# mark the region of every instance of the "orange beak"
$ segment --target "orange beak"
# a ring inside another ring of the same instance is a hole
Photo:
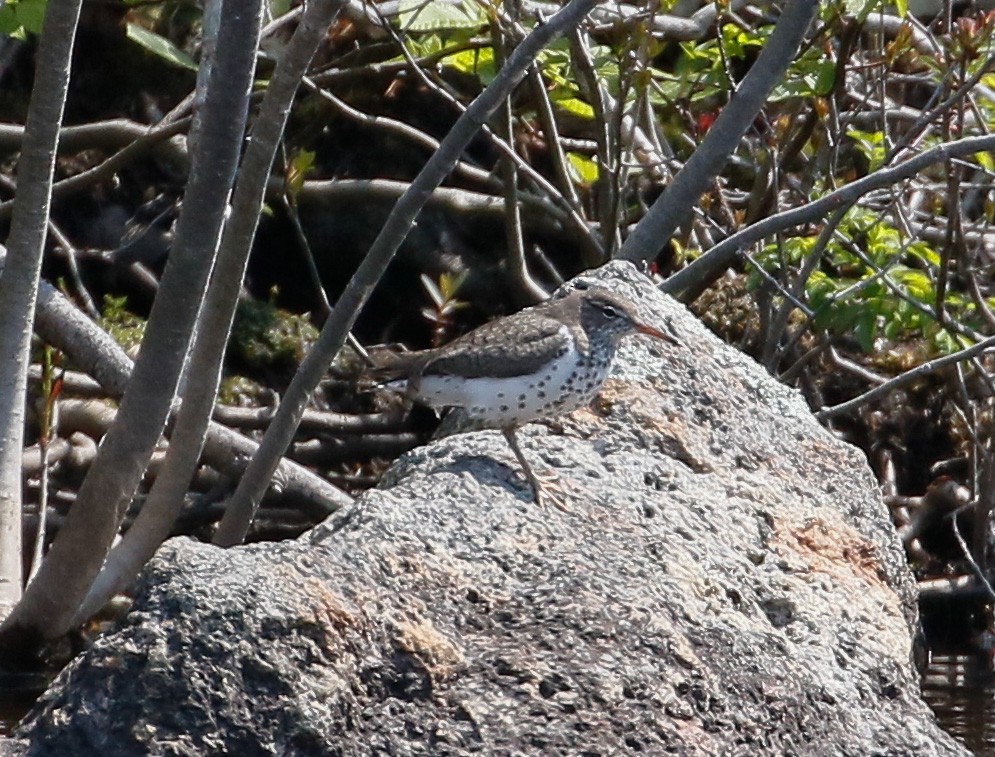
[[[636,328],[639,333],[645,334],[672,344],[677,345],[681,343],[672,332],[668,333],[642,323],[636,323]]]

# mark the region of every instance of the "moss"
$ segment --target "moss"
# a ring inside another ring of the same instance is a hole
[[[99,323],[121,346],[127,352],[132,356],[142,342],[146,325],[145,321],[127,310],[127,298],[105,295],[103,313]]]
[[[241,407],[250,407],[257,406],[260,402],[261,393],[268,391],[263,385],[244,376],[230,376],[223,379],[219,389],[218,402],[225,405]]]
[[[270,304],[248,299],[239,304],[230,342],[230,354],[252,374],[293,371],[300,362],[306,352],[318,337],[318,331],[305,316],[289,313]]]

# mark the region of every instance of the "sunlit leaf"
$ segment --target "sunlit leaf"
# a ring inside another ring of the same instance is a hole
[[[947,329],[941,329],[933,338],[934,343],[939,352],[946,354],[953,353],[963,348],[961,344]]]
[[[897,265],[890,273],[892,279],[899,283],[910,296],[924,303],[931,303],[935,296],[935,289],[932,281],[924,272]]]
[[[931,266],[936,267],[940,265],[942,260],[940,254],[933,249],[927,242],[914,242],[908,246],[907,251],[910,255],[920,259]]]
[[[555,99],[555,105],[570,114],[586,120],[594,119],[595,113],[593,107],[585,101],[575,97],[568,97],[560,99]]]
[[[452,300],[466,280],[469,274],[469,270],[465,270],[458,274],[443,272],[439,278],[439,289],[445,300]]]
[[[195,71],[197,70],[197,65],[193,59],[169,40],[137,24],[130,23],[126,25],[126,37],[133,41],[163,60],[173,65]]]
[[[401,0],[399,7],[400,11],[398,22],[401,28],[408,31],[420,31],[482,28],[488,21],[487,14],[482,4],[466,0]]]
[[[496,66],[494,58],[493,49],[489,47],[460,51],[442,59],[442,63],[466,74],[476,76],[486,85],[491,82],[496,74]]]
[[[835,85],[836,65],[833,61],[827,59],[811,63],[803,68],[799,66],[787,74],[784,82],[775,87],[769,99],[773,102],[779,101],[792,97],[824,97],[831,93]]]
[[[868,161],[870,170],[875,170],[883,165],[886,154],[885,145],[885,135],[881,132],[867,132],[851,128],[847,130],[847,135],[854,140],[858,149]]]
[[[293,158],[287,168],[286,182],[288,194],[292,203],[296,203],[296,200],[302,188],[307,175],[313,170],[315,163],[315,151],[300,150]]]
[[[974,154],[975,159],[981,167],[985,169],[990,173],[995,173],[995,157],[989,152],[979,152]]]
[[[597,163],[586,156],[573,152],[566,152],[568,163],[574,182],[583,187],[591,187],[598,179],[599,175],[599,171]]]

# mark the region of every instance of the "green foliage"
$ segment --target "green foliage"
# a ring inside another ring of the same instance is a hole
[[[0,4],[0,35],[24,39],[29,34],[40,34],[47,6],[48,0],[7,0],[6,4]]]
[[[855,208],[841,224],[838,231],[850,244],[834,238],[823,253],[822,265],[806,281],[805,298],[813,313],[813,327],[833,334],[853,336],[865,352],[873,352],[879,339],[891,340],[927,339],[938,352],[948,353],[964,347],[923,310],[936,307],[937,290],[933,274],[941,263],[940,255],[925,242],[908,240],[901,231],[870,211]],[[773,275],[788,268],[795,269],[815,250],[817,236],[789,238],[782,245],[767,245],[757,260]],[[959,292],[947,291],[945,298],[945,310],[952,318],[971,325],[980,326],[975,304]],[[750,273],[750,288],[757,288],[763,282],[760,273]]]
[[[731,90],[727,69],[728,64],[740,61],[752,61],[766,43],[773,27],[746,29],[734,24],[725,24],[722,29],[722,38],[681,43],[681,55],[672,73],[651,68],[657,104],[670,103],[680,100],[697,102],[718,97],[726,98]],[[834,86],[836,63],[821,46],[813,46],[798,57],[789,68],[783,81],[776,86],[769,100],[775,102],[796,97],[827,96]]]
[[[836,62],[826,55],[825,49],[813,47],[803,52],[791,65],[786,73],[784,80],[777,85],[768,99],[769,102],[777,102],[793,98],[824,97],[831,93],[835,85],[836,69]]]
[[[593,119],[595,114],[593,107],[585,100],[574,77],[571,53],[568,40],[559,39],[541,52],[537,59],[544,77],[551,85],[550,99],[556,106],[572,115],[586,119]],[[616,56],[612,49],[604,45],[594,45],[589,49],[598,80],[606,84],[612,95],[618,96],[619,66]]]
[[[465,50],[443,57],[441,62],[465,74],[477,77],[483,86],[488,85],[496,77],[497,68],[493,48],[489,45]]]
[[[869,171],[873,172],[883,165],[887,154],[886,138],[883,132],[866,132],[853,128],[847,129],[847,135],[854,140],[858,151],[867,159]]]
[[[729,69],[738,70],[737,63],[752,63],[766,42],[774,26],[747,29],[732,23],[721,26],[721,38],[679,43],[680,53],[671,71],[632,63],[637,58],[653,60],[663,46],[639,26],[616,46],[594,45],[589,49],[596,78],[615,98],[624,98],[629,105],[637,94],[645,94],[660,114],[661,123],[667,121],[663,111],[672,112],[675,104],[708,102],[707,108],[714,108],[714,100],[726,101],[734,85],[729,80]],[[483,34],[490,21],[486,5],[468,7],[464,4],[410,0],[398,25],[407,32],[406,43],[414,57],[438,60],[439,64],[476,79],[485,87],[496,76],[496,61],[489,37]],[[536,58],[552,101],[559,111],[575,118],[593,120],[596,112],[577,82],[569,40],[558,39]],[[802,53],[773,92],[771,101],[827,96],[835,84],[836,63],[828,46],[813,45]],[[591,181],[589,166],[574,165],[581,185]]]
[[[145,321],[127,310],[127,298],[105,295],[103,312],[100,323],[101,327],[117,341],[125,351],[131,352],[139,347],[143,338],[146,325]]]
[[[472,26],[461,27],[441,32],[437,28],[426,34],[409,36],[407,43],[412,54],[419,58],[437,57],[441,64],[466,75],[476,77],[482,86],[489,84],[496,74],[497,68],[493,47],[474,35],[479,32],[480,24],[476,23]],[[584,98],[574,78],[568,41],[560,39],[539,53],[537,60],[545,79],[550,86],[549,93],[551,101],[561,109],[576,117],[593,120],[595,110]],[[606,45],[594,45],[591,50],[598,79],[607,84],[614,93],[618,91],[619,68],[615,55]]]

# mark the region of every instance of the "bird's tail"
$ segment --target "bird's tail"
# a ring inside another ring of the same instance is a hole
[[[420,374],[421,367],[420,363],[425,357],[420,353],[404,352],[386,346],[370,348],[369,353],[372,364],[367,366],[359,377],[358,385],[360,389],[371,390],[379,388],[404,388],[396,385],[390,386],[396,382],[402,382]]]

